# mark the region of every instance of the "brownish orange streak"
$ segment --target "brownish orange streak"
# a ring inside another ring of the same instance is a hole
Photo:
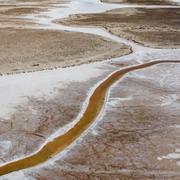
[[[35,166],[46,161],[51,157],[59,152],[63,150],[82,134],[90,125],[96,118],[100,112],[104,103],[106,95],[107,92],[110,86],[122,77],[122,76],[131,71],[148,67],[156,64],[165,63],[180,63],[180,61],[162,61],[158,60],[160,61],[153,61],[146,63],[133,66],[122,69],[113,73],[108,77],[95,89],[90,98],[87,106],[85,111],[82,116],[74,127],[70,129],[64,134],[59,136],[51,141],[46,143],[40,150],[29,156],[21,159],[10,162],[4,165],[0,166],[0,175],[4,175],[14,171],[16,171]]]

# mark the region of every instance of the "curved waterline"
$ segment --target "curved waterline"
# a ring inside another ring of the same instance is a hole
[[[152,61],[147,63],[130,66],[127,67],[116,71],[114,72],[102,81],[99,86],[95,89],[89,99],[87,106],[84,111],[84,112],[81,113],[82,115],[77,123],[63,134],[53,139],[48,141],[42,148],[33,154],[23,158],[5,164],[0,166],[0,174],[1,176],[12,172],[32,167],[47,161],[50,158],[60,152],[64,150],[80,136],[94,121],[100,113],[104,104],[105,104],[106,95],[108,90],[111,86],[112,85],[126,74],[129,72],[140,69],[148,67],[156,64],[165,63],[180,63],[180,61],[176,60],[172,61],[159,60],[157,61]]]
[[[19,18],[22,18],[29,19],[36,23],[40,25],[40,26],[31,27],[31,28],[40,29],[64,31],[77,32],[86,33],[99,36],[110,39],[115,42],[122,43],[129,46],[134,50],[132,51],[142,51],[140,50],[148,51],[154,49],[156,49],[154,48],[146,46],[137,42],[132,41],[119,36],[114,35],[105,29],[101,27],[91,26],[92,27],[80,26],[68,26],[58,23],[56,21],[65,18],[67,18],[73,15],[88,13],[88,14],[99,13],[104,13],[104,12],[116,9],[131,8],[146,8],[144,9],[152,8],[154,9],[159,8],[163,8],[180,9],[180,6],[174,5],[140,5],[134,4],[134,5],[126,3],[121,4],[115,3],[108,3],[102,2],[99,0],[74,0],[76,1],[71,1],[68,3],[64,3],[64,8],[62,7],[55,6],[52,8],[50,8],[37,14],[30,14],[23,16],[19,16]]]

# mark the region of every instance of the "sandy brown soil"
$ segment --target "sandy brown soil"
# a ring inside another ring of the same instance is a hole
[[[166,0],[101,0],[102,2],[113,3],[125,3],[136,4],[140,4],[155,5],[174,5],[178,4],[174,2],[169,0],[170,1]]]
[[[166,48],[180,48],[180,13],[179,9],[155,9],[133,8],[126,8],[124,9],[118,9],[110,11],[105,13],[95,14],[91,14],[75,15],[63,20],[60,20],[61,23],[68,25],[96,26],[100,26],[105,28],[114,34],[124,38],[132,40],[145,45],[146,46]]]
[[[28,7],[30,8],[18,8],[14,7],[16,8],[4,8],[0,9],[0,15],[14,16],[15,15],[16,16],[21,15],[34,13],[39,12],[40,9],[36,8]]]
[[[37,14],[41,11],[44,11],[53,6],[58,4],[60,7],[62,3],[69,1],[67,0],[60,1],[58,0],[53,2],[48,0],[36,1],[26,1],[20,0],[15,2],[7,1],[1,2],[0,11],[0,24],[1,28],[0,31],[0,64],[1,62],[0,72],[1,74],[19,72],[39,70],[58,67],[63,67],[87,63],[95,61],[102,60],[127,54],[131,52],[130,48],[122,44],[120,45],[109,40],[96,36],[79,33],[60,32],[51,30],[34,30],[30,29],[30,28],[39,26],[33,20],[24,18],[18,18],[22,15],[33,14]]]
[[[0,73],[9,73],[16,72],[29,71],[39,69],[44,69],[56,67],[64,67],[69,66],[101,60],[104,60],[109,58],[123,55],[131,52],[130,48],[122,44],[115,43],[107,39],[102,38],[94,35],[90,35],[81,33],[59,32],[58,31],[34,30],[10,29],[0,29],[0,61],[1,65],[0,69]]]
[[[69,151],[67,155],[58,159],[52,164],[46,164],[38,168],[34,168],[27,171],[23,171],[24,177],[38,179],[48,179],[50,178],[54,180],[59,178],[64,179],[80,179],[84,180],[89,179],[168,179],[177,180],[180,178],[179,167],[179,158],[165,159],[168,154],[176,153],[177,158],[180,154],[178,150],[180,148],[179,144],[180,140],[179,135],[179,102],[180,96],[179,91],[180,87],[178,82],[180,82],[179,65],[162,64],[155,67],[130,73],[112,89],[110,96],[106,105],[106,112],[102,119],[96,127],[91,130]],[[83,88],[77,84],[72,89],[81,87],[78,91],[72,91],[77,93],[75,97],[81,97]],[[55,110],[50,119],[57,123],[55,116],[56,109],[52,108]],[[69,111],[70,106],[65,107],[64,104],[58,108],[66,107],[63,110]],[[79,101],[72,96],[74,100],[71,105]],[[29,143],[33,140],[28,137]],[[36,140],[41,139],[41,137],[37,137]],[[18,139],[22,142],[22,137]],[[33,126],[39,126],[37,123]],[[21,134],[15,134],[14,137]],[[21,128],[20,123],[18,128]],[[55,101],[58,103],[61,101]]]
[[[37,1],[31,0],[33,1],[21,0],[18,0],[14,1],[1,1],[0,4],[0,26],[3,27],[14,27],[28,25],[32,25],[36,24],[34,23],[29,19],[19,19],[18,16],[23,15],[39,13],[41,11],[43,11],[47,9],[51,2],[48,0]]]
[[[3,28],[11,27],[16,28],[30,28],[39,26],[40,25],[30,18],[25,18],[26,15],[38,15],[38,14],[48,10],[48,9],[58,5],[58,7],[63,7],[63,5],[61,4],[67,3],[70,1],[68,0],[56,0],[52,2],[53,1],[47,0],[43,0],[39,1],[33,0],[17,0],[13,1],[4,0],[0,1],[0,27]]]

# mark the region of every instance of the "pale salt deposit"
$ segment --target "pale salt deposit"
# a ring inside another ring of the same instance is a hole
[[[8,119],[10,115],[14,112],[16,106],[23,103],[27,102],[27,97],[32,97],[39,98],[44,97],[49,98],[53,97],[56,93],[56,88],[65,88],[67,84],[73,81],[80,82],[86,81],[90,78],[97,77],[105,71],[102,67],[102,63],[93,63],[95,64],[80,65],[82,66],[60,69],[43,71],[30,73],[18,74],[3,76],[0,77],[0,92],[1,90],[0,97],[1,101],[0,102],[0,118],[3,120]]]

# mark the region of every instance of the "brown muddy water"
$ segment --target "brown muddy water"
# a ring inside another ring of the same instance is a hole
[[[105,101],[108,89],[117,81],[121,78],[127,73],[131,71],[140,69],[148,67],[156,64],[165,63],[180,63],[180,61],[168,61],[162,60],[164,61],[158,60],[160,61],[152,61],[147,63],[135,65],[121,69],[116,71],[111,74],[101,82],[99,86],[95,89],[90,97],[87,105],[84,112],[83,112],[81,117],[74,127],[73,127],[63,134],[49,141],[39,150],[33,154],[28,156],[21,159],[15,160],[13,161],[0,166],[0,176],[16,171],[32,167],[47,161],[48,159],[64,150],[80,136],[94,121],[100,113],[105,103]]]

